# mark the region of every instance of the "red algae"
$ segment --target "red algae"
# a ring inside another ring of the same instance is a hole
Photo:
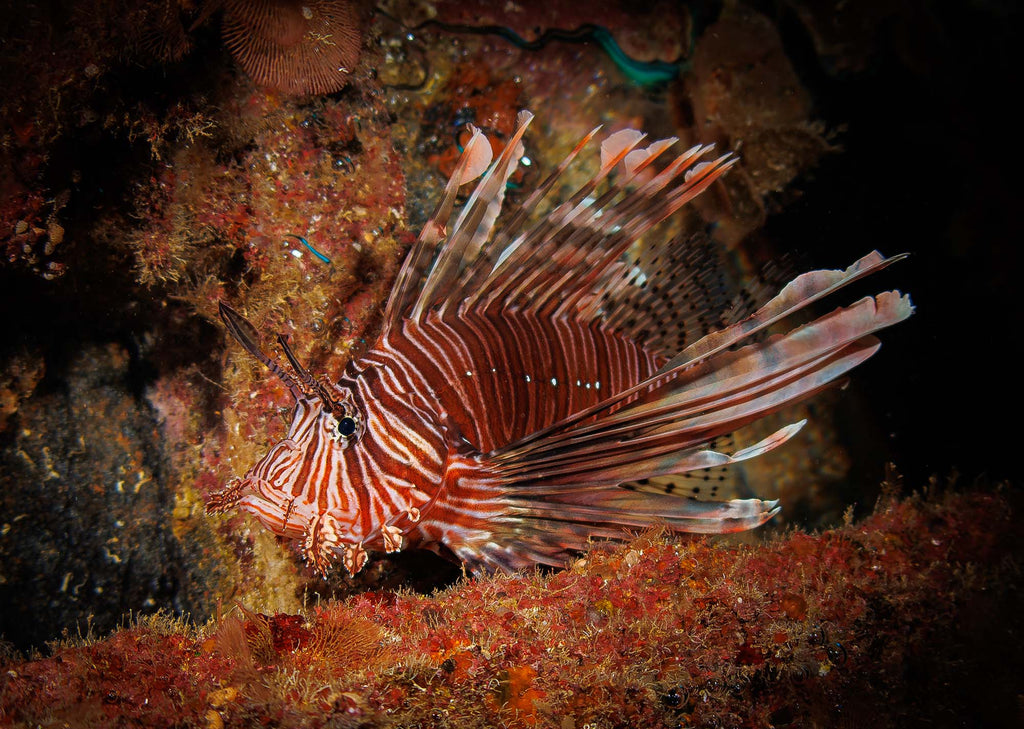
[[[888,501],[868,520],[816,535],[796,533],[754,548],[707,540],[672,540],[653,532],[620,547],[586,553],[570,570],[466,580],[433,596],[378,591],[323,605],[305,615],[242,612],[209,625],[205,635],[150,621],[87,645],[55,647],[53,657],[9,664],[0,683],[0,717],[9,722],[102,726],[244,726],[268,721],[278,726],[726,726],[799,726],[869,719],[873,726],[901,726],[906,715],[937,719],[968,709],[979,690],[990,702],[983,711],[994,726],[1014,708],[1000,703],[998,688],[1021,662],[1000,638],[1014,616],[1021,543],[1013,528],[1011,493],[971,493]],[[986,621],[988,641],[966,643],[956,636],[962,623]],[[956,688],[953,678],[967,667],[993,679],[986,687]]]

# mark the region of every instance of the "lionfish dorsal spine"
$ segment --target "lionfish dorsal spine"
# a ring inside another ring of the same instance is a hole
[[[517,120],[516,128],[499,157],[483,176],[461,211],[451,231],[443,242],[428,276],[424,282],[410,317],[420,321],[427,308],[449,298],[451,286],[462,270],[468,257],[474,257],[490,236],[504,197],[505,186],[523,153],[521,139],[533,117],[529,112],[521,112]]]
[[[463,301],[463,308],[494,310],[513,302],[543,311],[556,293],[562,302],[586,297],[588,285],[613,263],[639,234],[666,217],[716,179],[731,163],[726,156],[715,161],[695,179],[686,179],[681,187],[693,193],[689,197],[677,198],[667,207],[652,206],[662,189],[711,147],[695,147],[683,153],[663,171],[629,194],[626,188],[675,141],[659,140],[642,150],[635,148],[645,136],[632,130],[616,133],[602,144],[602,166],[581,188],[531,227],[525,224],[529,214],[596,130],[576,147],[557,169],[495,235],[489,251],[471,263],[449,299]],[[594,197],[600,185],[619,164],[632,157],[632,162],[608,189]],[[638,226],[628,226],[632,216],[638,216]],[[560,284],[573,280],[569,290]],[[587,279],[579,277],[585,269]]]
[[[384,318],[384,334],[398,328],[400,320],[408,316],[413,306],[434,261],[437,247],[447,234],[447,227],[460,187],[482,174],[491,161],[492,150],[485,136],[476,127],[471,127],[471,135],[439,201],[406,257],[400,270],[387,305]]]

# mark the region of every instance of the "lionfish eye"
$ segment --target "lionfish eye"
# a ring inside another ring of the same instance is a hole
[[[336,431],[341,437],[346,438],[350,437],[355,433],[357,425],[355,419],[349,416],[344,416],[337,421]]]

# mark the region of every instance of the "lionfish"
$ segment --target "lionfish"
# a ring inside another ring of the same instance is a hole
[[[256,327],[224,303],[220,315],[233,338],[281,379],[296,399],[290,429],[258,463],[212,498],[210,511],[241,507],[279,536],[301,539],[304,558],[322,575],[338,555],[351,575],[361,571],[371,550],[430,549],[459,559],[474,572],[510,571],[537,564],[562,566],[595,538],[623,539],[631,529],[660,525],[679,532],[726,533],[758,527],[780,511],[777,501],[748,498],[707,499],[685,481],[765,453],[792,439],[806,421],[789,424],[752,445],[727,453],[715,448],[734,431],[828,386],[880,348],[872,333],[911,315],[910,298],[890,290],[779,333],[766,331],[813,302],[897,260],[872,251],[844,271],[820,270],[800,275],[751,313],[723,303],[707,240],[637,241],[716,181],[737,160],[729,155],[702,162],[711,147],[695,145],[658,170],[654,163],[676,139],[643,144],[644,135],[634,130],[617,131],[602,142],[600,169],[571,196],[537,215],[538,206],[598,130],[592,130],[512,214],[499,220],[507,182],[523,156],[522,137],[533,116],[524,110],[496,162],[488,139],[475,127],[436,208],[404,261],[386,307],[379,339],[333,383],[300,365],[283,336],[277,336],[292,371],[262,352]],[[451,223],[460,186],[479,178],[478,184]]]

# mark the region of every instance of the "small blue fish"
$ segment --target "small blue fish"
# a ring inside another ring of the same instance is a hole
[[[313,255],[326,264],[331,264],[331,260],[325,255],[316,249],[303,237],[293,234],[286,234],[285,237],[294,238],[303,244]]]

